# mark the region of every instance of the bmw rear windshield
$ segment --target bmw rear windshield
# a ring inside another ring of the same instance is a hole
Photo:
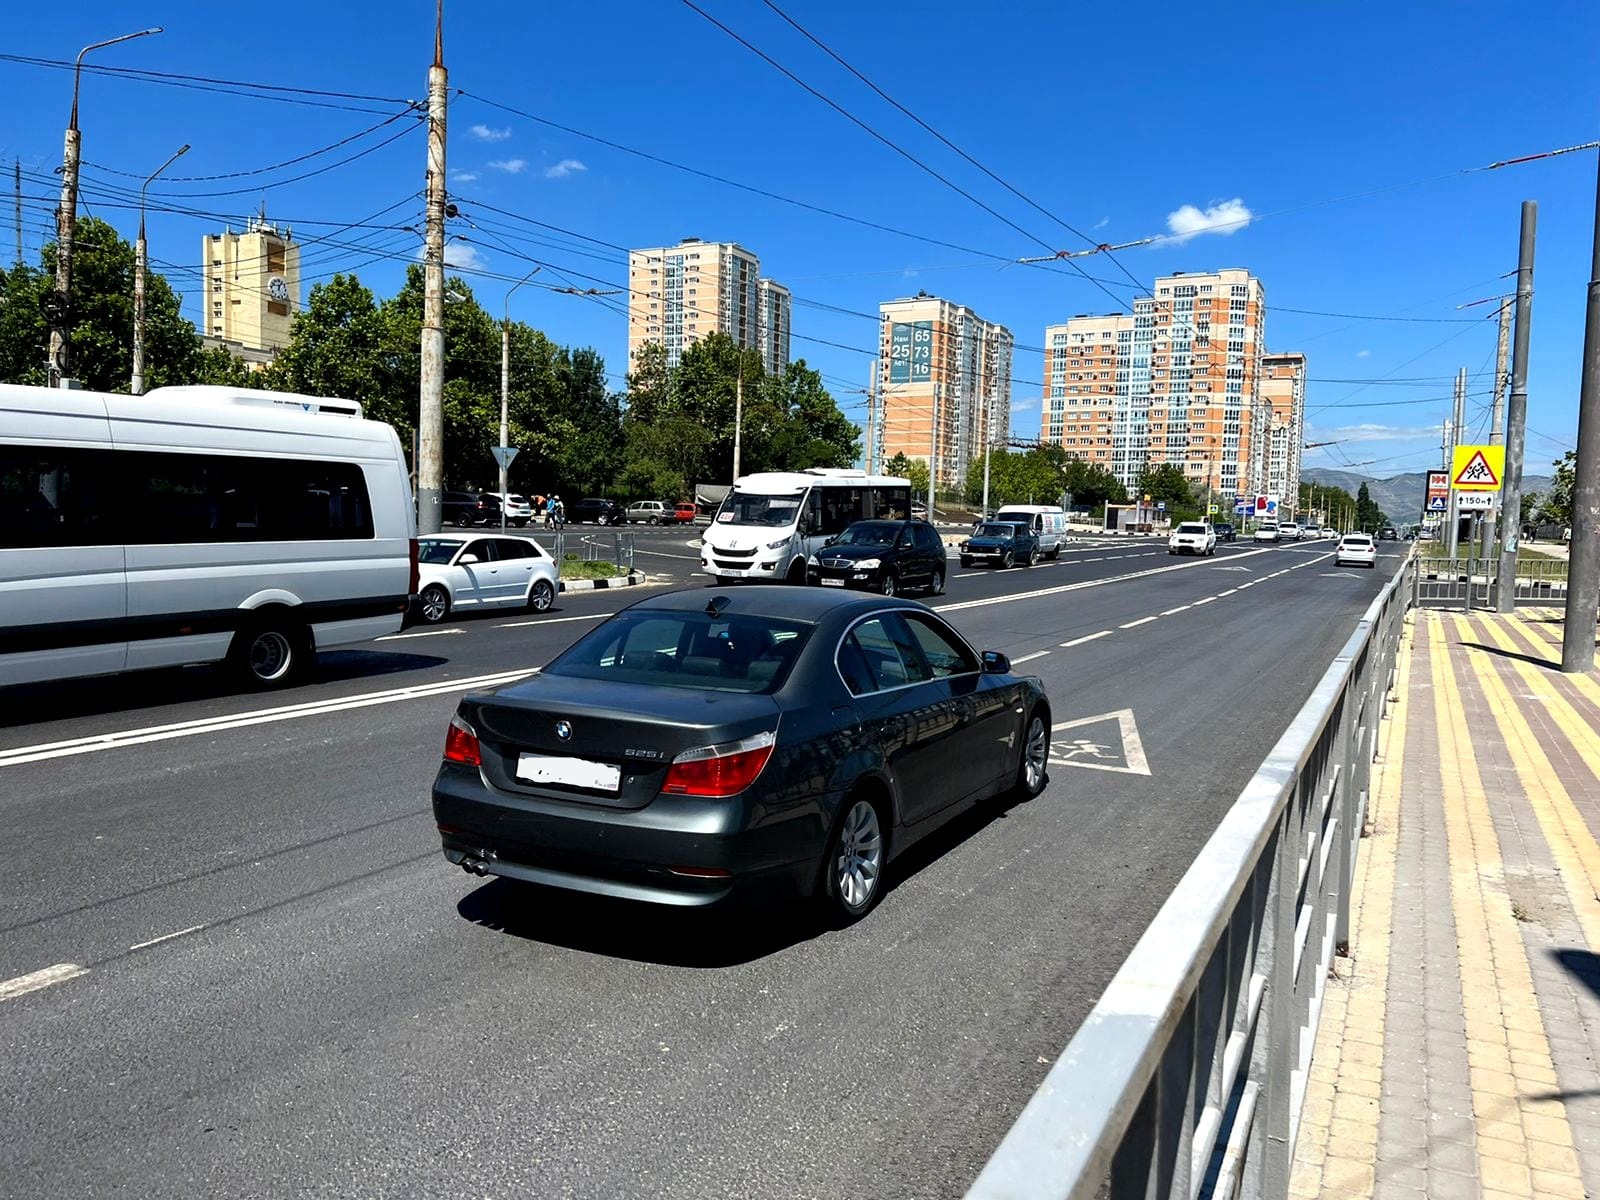
[[[581,639],[545,668],[544,674],[627,684],[761,694],[770,694],[782,686],[814,627],[805,623],[755,616],[714,616],[702,611],[637,610],[620,613]]]

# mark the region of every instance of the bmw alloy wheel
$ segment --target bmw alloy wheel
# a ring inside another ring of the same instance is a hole
[[[883,842],[876,810],[868,800],[858,798],[849,810],[841,827],[838,845],[833,865],[837,890],[841,903],[848,912],[854,914],[864,911],[871,903],[876,894],[882,865]]]
[[[1042,718],[1036,713],[1030,716],[1024,747],[1021,775],[1022,792],[1027,797],[1031,798],[1041,793],[1046,783],[1049,751],[1049,733]]]
[[[882,595],[890,597],[896,595],[896,580],[894,574],[889,571],[885,571],[882,580],[880,588]]]

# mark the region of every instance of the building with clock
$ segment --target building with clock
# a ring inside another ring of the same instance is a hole
[[[300,307],[300,251],[290,230],[270,224],[264,210],[239,233],[231,230],[203,236],[204,289],[203,308],[205,324],[201,331],[208,345],[223,345],[250,365],[262,365],[290,342],[293,319]]]

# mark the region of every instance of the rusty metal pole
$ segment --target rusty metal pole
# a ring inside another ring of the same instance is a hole
[[[1570,556],[1561,669],[1567,673],[1589,672],[1594,666],[1597,612],[1600,608],[1600,175],[1597,175],[1595,227],[1587,302],[1575,464],[1575,483],[1572,500]]]
[[[435,56],[428,73],[428,121],[424,274],[424,311],[420,345],[419,432],[420,447],[417,494],[417,527],[420,534],[438,533],[442,522],[441,495],[443,488],[443,424],[442,397],[444,377],[444,253],[446,206],[446,129],[448,80],[442,54],[442,0],[437,1]]]

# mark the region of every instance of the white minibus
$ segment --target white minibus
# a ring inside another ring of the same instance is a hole
[[[416,529],[406,461],[394,430],[364,417],[354,402],[225,387],[166,387],[136,396],[0,384],[0,686],[226,660],[253,687],[280,686],[295,677],[320,648],[362,641],[399,630],[416,587]]]
[[[715,580],[753,579],[804,584],[807,557],[853,522],[870,518],[909,519],[911,504],[908,478],[870,475],[858,470],[817,468],[799,472],[754,473],[736,481],[713,518],[702,539],[701,569]]]

